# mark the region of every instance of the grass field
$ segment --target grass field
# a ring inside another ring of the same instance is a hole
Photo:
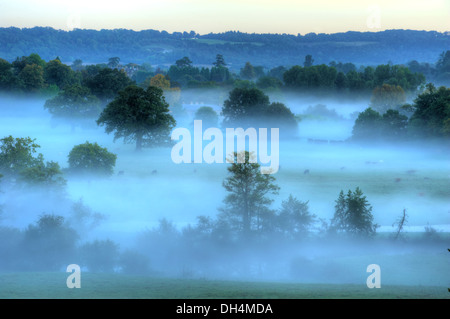
[[[365,285],[348,284],[344,285],[280,283],[264,282],[215,281],[203,280],[192,280],[173,278],[161,278],[112,274],[99,274],[87,273],[81,275],[81,288],[68,289],[66,285],[66,280],[69,274],[61,272],[55,273],[38,272],[40,273],[16,273],[0,274],[0,299],[84,299],[88,298],[103,299],[113,298],[118,299],[227,299],[320,299],[324,298],[351,299],[396,299],[400,298],[413,299],[450,299],[450,294],[446,287],[424,286],[386,286],[370,289]]]

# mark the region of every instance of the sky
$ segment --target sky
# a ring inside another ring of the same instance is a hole
[[[0,27],[13,27],[27,28],[37,26],[51,27],[62,30],[83,29],[111,29],[118,28],[138,30],[151,29],[170,32],[194,31],[200,34],[234,31],[253,33],[271,33],[304,34],[312,32],[319,33],[330,33],[352,31],[380,31],[390,29],[409,29],[445,32],[450,30],[450,0],[309,0],[190,0],[110,0],[106,1],[80,0],[75,1],[61,0],[0,0]]]

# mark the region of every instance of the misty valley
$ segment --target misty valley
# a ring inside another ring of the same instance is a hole
[[[427,286],[446,290],[449,284],[450,212],[450,91],[445,75],[433,82],[404,65],[382,65],[338,70],[337,64],[314,65],[311,57],[306,57],[304,65],[266,70],[247,63],[239,70],[228,69],[223,57],[218,54],[212,68],[196,67],[186,56],[164,70],[146,65],[122,65],[119,58],[110,58],[108,64],[83,64],[81,60],[68,65],[59,60],[43,61],[36,53],[11,62],[0,60],[0,277],[15,273],[65,272],[68,264],[80,265],[82,276],[107,274],[158,278],[273,283],[366,285],[368,265],[380,265],[382,286]],[[450,65],[450,50],[440,56],[436,74]]]

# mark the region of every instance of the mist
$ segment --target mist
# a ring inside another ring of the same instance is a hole
[[[147,275],[214,279],[365,284],[368,264],[380,264],[383,274],[383,285],[445,285],[450,282],[449,261],[443,257],[450,242],[450,173],[449,150],[437,144],[407,143],[401,145],[383,144],[363,145],[345,142],[351,135],[356,112],[366,109],[369,101],[362,98],[353,101],[273,93],[269,98],[286,104],[300,119],[296,138],[280,139],[279,170],[274,176],[281,191],[273,199],[272,208],[278,210],[290,194],[302,201],[307,201],[310,212],[326,223],[333,217],[335,202],[341,190],[361,188],[373,208],[374,223],[378,224],[377,240],[354,240],[326,235],[319,221],[308,236],[298,241],[290,241],[276,236],[265,238],[263,242],[252,241],[236,244],[225,239],[221,241],[200,240],[189,232],[198,224],[198,216],[217,217],[226,195],[222,182],[228,176],[227,163],[176,164],[170,159],[171,147],[147,148],[137,153],[134,145],[116,141],[95,123],[95,119],[74,123],[66,120],[53,118],[43,107],[45,99],[0,98],[0,137],[31,137],[41,147],[36,151],[43,154],[46,161],[57,161],[64,171],[68,166],[67,157],[73,146],[87,142],[96,142],[118,156],[113,175],[109,177],[77,176],[65,171],[67,184],[63,192],[53,192],[47,189],[28,187],[11,187],[1,182],[0,204],[2,208],[0,228],[24,232],[44,214],[63,216],[66,222],[77,231],[79,247],[89,242],[110,240],[117,244],[117,254],[129,251],[137,252],[150,263]],[[182,94],[184,115],[176,117],[178,127],[191,128],[195,111],[202,106],[211,106],[219,115],[226,93],[196,90]],[[405,239],[395,241],[391,238],[396,229],[393,225],[406,208],[408,221],[404,229]],[[73,212],[77,201],[85,208],[83,218]],[[20,271],[19,262],[9,264],[9,270]],[[82,259],[77,255],[67,257],[67,264]],[[112,271],[121,272],[124,267],[115,267]],[[81,262],[82,269],[94,271]],[[7,256],[12,260],[17,257],[12,253]],[[2,239],[13,242],[16,237]]]

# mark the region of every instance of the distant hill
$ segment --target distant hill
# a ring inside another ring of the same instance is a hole
[[[0,57],[12,62],[17,57],[37,53],[47,61],[59,56],[62,61],[69,64],[76,59],[81,59],[85,63],[106,63],[109,57],[120,57],[122,63],[149,63],[154,66],[163,66],[172,64],[186,55],[197,65],[211,66],[217,53],[222,54],[231,69],[239,69],[248,61],[255,65],[271,68],[280,66],[303,65],[305,55],[310,54],[314,57],[314,64],[328,63],[332,61],[343,62],[351,62],[357,65],[373,65],[389,63],[402,64],[412,61],[435,63],[442,52],[450,49],[450,32],[442,33],[433,31],[391,30],[376,32],[350,32],[330,34],[319,34],[311,33],[304,35],[270,34],[251,34],[232,31],[223,33],[200,35],[193,32],[179,32],[169,33],[165,31],[150,30],[136,31],[123,29],[105,30],[90,30],[78,29],[71,31],[56,30],[48,27],[20,28],[12,27],[8,28],[0,28]]]

